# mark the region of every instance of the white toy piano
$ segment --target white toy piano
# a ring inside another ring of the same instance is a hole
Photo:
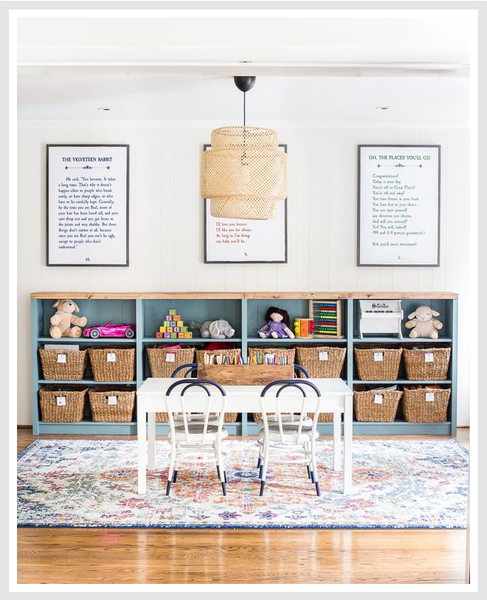
[[[379,300],[360,300],[359,309],[360,323],[359,327],[361,340],[365,334],[387,334],[396,335],[399,339],[403,339],[401,325],[403,318],[403,311],[401,307],[401,300],[389,300],[385,301]]]

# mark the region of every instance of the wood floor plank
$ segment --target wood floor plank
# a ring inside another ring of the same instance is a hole
[[[264,583],[269,584],[394,583],[398,584],[425,583],[464,584],[466,532],[462,530],[154,530],[19,528],[18,533],[18,583],[31,584],[71,583],[112,584],[225,584]],[[36,438],[26,429],[19,429],[17,450],[22,451]],[[459,429],[457,439],[468,447],[468,429]],[[88,439],[84,436],[62,436],[68,438]],[[60,436],[39,436],[48,439]],[[408,436],[417,440],[423,436]]]

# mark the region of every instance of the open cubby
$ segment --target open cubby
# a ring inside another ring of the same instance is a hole
[[[452,349],[447,381],[434,381],[435,384],[452,389],[447,423],[408,423],[403,420],[400,404],[395,422],[391,423],[354,422],[354,434],[404,434],[419,433],[453,435],[456,429],[457,361],[457,295],[449,293],[377,293],[343,292],[339,294],[327,292],[278,293],[186,293],[114,294],[72,294],[80,309],[79,315],[88,317],[88,326],[99,325],[110,320],[116,323],[136,324],[136,337],[130,340],[122,338],[63,338],[56,340],[49,337],[50,318],[55,312],[53,305],[56,299],[72,297],[65,293],[53,294],[39,292],[32,295],[32,385],[33,433],[71,433],[136,434],[136,423],[93,423],[88,405],[82,423],[44,423],[39,420],[38,389],[49,382],[43,379],[38,349],[46,343],[102,347],[113,345],[134,346],[136,350],[136,376],[133,385],[138,388],[150,374],[146,348],[172,343],[185,344],[198,348],[208,342],[218,342],[241,348],[243,356],[247,356],[249,346],[345,346],[347,353],[341,376],[353,390],[362,386],[424,384],[428,382],[406,380],[402,363],[397,380],[372,382],[358,380],[354,356],[354,347],[377,346],[413,348],[448,347]],[[309,300],[339,300],[341,304],[341,338],[300,338],[288,339],[260,338],[256,331],[264,325],[265,312],[272,305],[286,310],[290,314],[291,328],[295,317],[309,317]],[[359,339],[359,299],[401,299],[404,316],[402,323],[403,340],[387,335],[371,335]],[[155,335],[171,308],[176,308],[186,326],[192,320],[199,322],[220,319],[228,320],[236,332],[233,338],[222,340],[203,339],[195,336],[191,339],[156,339]],[[405,325],[409,313],[422,304],[430,306],[440,313],[439,319],[444,325],[437,340],[411,339]],[[243,413],[237,422],[226,425],[231,435],[248,435],[257,433],[258,429],[251,414]],[[69,383],[87,386],[101,385],[93,380],[91,368],[88,366],[83,381]],[[325,434],[332,434],[332,423],[319,423],[320,431]],[[168,425],[161,423],[156,426],[159,434],[167,433]],[[112,386],[125,386],[128,382],[114,382]]]

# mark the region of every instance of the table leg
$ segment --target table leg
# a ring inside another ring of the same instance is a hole
[[[138,494],[142,495],[146,493],[146,469],[147,453],[146,430],[146,413],[143,407],[143,400],[140,394],[138,394],[137,401],[137,430],[138,452]]]
[[[340,470],[341,466],[341,413],[335,411],[333,414],[333,470],[336,471]]]
[[[353,395],[346,395],[345,398],[344,423],[344,449],[343,472],[343,493],[348,494],[352,493],[352,454],[353,420]]]
[[[156,431],[155,414],[155,412],[148,413],[148,470],[155,470],[155,451]]]

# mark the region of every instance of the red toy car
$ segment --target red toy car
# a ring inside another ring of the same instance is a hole
[[[100,326],[88,327],[83,330],[83,336],[86,337],[96,338],[103,337],[120,337],[133,338],[135,335],[135,325],[114,324],[110,321]]]

